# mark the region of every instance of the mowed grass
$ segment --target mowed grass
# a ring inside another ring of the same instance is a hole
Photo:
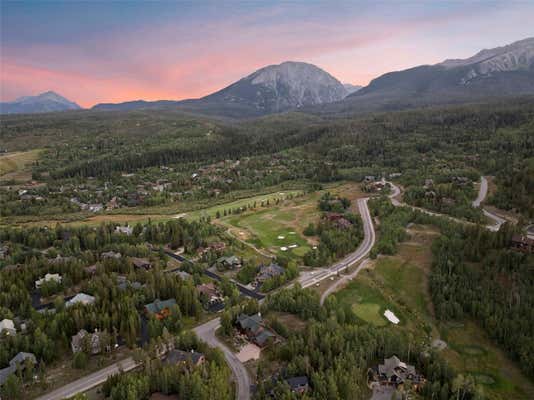
[[[449,346],[441,353],[459,374],[472,375],[483,388],[489,399],[534,399],[534,389],[532,383],[523,375],[515,364],[491,341],[480,327],[471,321],[443,324],[435,320],[428,285],[428,276],[430,272],[432,257],[430,250],[431,241],[439,234],[434,229],[424,226],[412,226],[408,231],[411,237],[408,241],[400,245],[398,253],[394,256],[381,257],[376,260],[374,269],[362,272],[348,287],[337,294],[338,300],[355,304],[353,309],[362,320],[379,326],[377,316],[381,318],[385,305],[401,319],[400,328],[409,332],[415,337],[427,341],[439,337]],[[375,310],[380,305],[380,312]],[[392,324],[386,323],[386,327]]]
[[[316,224],[320,220],[321,213],[318,209],[318,200],[327,191],[349,198],[356,207],[356,199],[363,196],[357,183],[344,183],[320,191],[280,201],[278,205],[268,208],[256,208],[240,214],[228,216],[221,219],[222,223],[230,226],[236,235],[257,247],[265,249],[274,254],[283,254],[295,259],[303,257],[319,240],[315,237],[304,237],[303,232],[310,223]],[[250,204],[249,200],[244,204]],[[284,251],[280,248],[288,248]],[[298,247],[289,248],[294,245]]]
[[[40,149],[30,150],[31,151],[9,153],[0,155],[0,180],[4,181],[9,179],[22,180],[26,180],[31,179],[31,164],[36,160],[37,160],[41,151]]]
[[[525,377],[514,363],[510,361],[503,351],[493,344],[484,331],[473,322],[466,321],[462,323],[445,324],[441,326],[442,339],[447,342],[448,347],[443,351],[443,355],[447,360],[457,371],[466,375],[472,375],[479,385],[483,386],[486,396],[490,399],[534,399],[534,385]]]
[[[297,226],[294,215],[290,218],[288,212],[283,212],[279,215],[280,207],[273,208],[251,213],[247,215],[241,215],[229,218],[226,222],[237,228],[237,232],[239,236],[239,229],[246,229],[251,236],[246,240],[259,248],[264,248],[275,254],[284,254],[291,256],[301,257],[311,248],[307,241],[297,231]],[[282,247],[286,247],[286,251],[281,250]],[[298,246],[294,248],[289,248],[294,245]]]

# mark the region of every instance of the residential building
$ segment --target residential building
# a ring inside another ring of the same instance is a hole
[[[116,226],[115,228],[115,232],[117,233],[124,234],[129,236],[133,234],[133,228],[129,226]]]
[[[176,365],[182,365],[186,366],[190,365],[195,367],[200,365],[205,362],[205,356],[201,353],[196,352],[192,350],[190,352],[175,349],[168,352],[165,359],[165,363]]]
[[[88,305],[94,304],[96,300],[95,301],[95,297],[88,295],[84,293],[78,293],[71,299],[65,303],[65,307],[70,307],[77,304]]]
[[[77,353],[86,349],[89,350],[92,355],[97,354],[101,352],[101,340],[100,333],[96,331],[90,335],[86,330],[82,329],[76,335],[72,336],[71,343],[71,348],[73,353]]]
[[[286,381],[290,387],[290,390],[294,393],[302,394],[308,391],[309,387],[309,381],[307,376],[297,376],[299,377],[294,377],[286,379]]]
[[[152,264],[151,263],[148,259],[144,258],[131,257],[130,260],[135,268],[148,270],[152,268]]]
[[[260,347],[264,347],[272,340],[276,340],[276,335],[268,329],[264,327],[262,318],[259,313],[250,316],[245,314],[240,314],[237,319],[236,322],[238,329],[244,334],[254,343]]]
[[[53,274],[47,273],[44,277],[36,281],[35,282],[35,286],[38,290],[44,283],[53,282],[60,284],[62,280],[62,278],[60,274]]]
[[[424,384],[425,380],[421,375],[417,373],[414,366],[402,362],[396,355],[384,360],[384,363],[379,365],[378,369],[370,370],[372,374],[372,379],[385,386],[392,386],[397,387],[404,384],[408,381],[411,383],[413,388],[417,390],[421,386]]]
[[[529,254],[534,254],[534,239],[527,237],[529,236],[521,235],[514,235],[512,238],[511,243],[511,247],[516,250]]]
[[[156,299],[153,303],[146,304],[144,308],[145,308],[145,312],[149,315],[154,315],[157,319],[161,320],[167,318],[171,312],[171,308],[177,304],[175,299],[171,299],[163,300]]]
[[[225,256],[221,257],[216,260],[216,266],[225,269],[236,269],[241,267],[241,262],[239,258],[235,256],[231,255],[233,256]]]
[[[3,319],[0,323],[0,335],[9,335],[11,336],[16,334],[16,329],[13,320],[9,319]]]
[[[37,362],[35,355],[31,353],[19,352],[16,356],[11,359],[7,368],[0,369],[0,387],[6,382],[10,375],[17,373],[18,370],[24,370],[28,363],[35,365]]]
[[[122,255],[120,254],[122,253],[111,251],[107,251],[109,252],[104,252],[100,255],[102,259],[120,259]]]
[[[265,265],[261,265],[258,274],[256,278],[256,281],[260,284],[270,279],[284,274],[285,270],[284,268],[275,263],[271,263],[271,264],[267,266]]]

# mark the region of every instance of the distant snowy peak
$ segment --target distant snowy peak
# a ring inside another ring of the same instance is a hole
[[[47,92],[34,96],[27,96],[21,97],[12,102],[0,103],[0,111],[2,114],[21,113],[38,113],[51,112],[82,109],[79,105],[67,99],[52,91],[47,91]]]

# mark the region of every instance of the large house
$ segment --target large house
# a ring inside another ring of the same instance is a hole
[[[196,288],[199,294],[204,305],[209,311],[214,312],[221,311],[224,307],[224,301],[223,297],[219,291],[215,286],[213,282],[199,285]]]
[[[215,263],[216,266],[221,268],[224,269],[236,269],[241,267],[241,262],[238,257],[234,256],[224,256],[219,258],[218,258]]]
[[[35,355],[31,353],[19,352],[16,356],[11,359],[7,368],[0,369],[0,387],[6,382],[10,375],[17,373],[18,370],[23,370],[28,363],[35,365],[37,362]]]
[[[101,346],[100,333],[96,331],[90,335],[86,330],[82,329],[76,335],[72,336],[71,343],[71,348],[74,353],[80,352],[86,348],[90,351],[92,355],[97,354],[101,352]]]
[[[72,299],[68,300],[65,304],[66,307],[70,307],[77,304],[88,305],[94,304],[96,300],[95,301],[95,297],[88,295],[84,293],[77,293]]]
[[[135,268],[139,269],[143,269],[147,270],[151,269],[152,265],[148,259],[144,258],[131,257],[130,260]]]
[[[283,275],[285,271],[284,268],[275,263],[271,263],[270,265],[261,265],[256,280],[259,285],[268,280],[277,276]]]
[[[240,314],[236,321],[237,326],[240,331],[248,337],[248,339],[260,347],[264,347],[272,340],[276,340],[276,335],[268,329],[264,327],[261,315],[259,313],[250,316],[245,314]]]
[[[171,298],[166,300],[160,301],[162,300],[157,299],[152,303],[145,305],[145,312],[149,315],[153,315],[159,320],[167,318],[171,313],[171,308],[177,304],[175,299]]]
[[[3,319],[0,323],[0,336],[3,335],[10,335],[12,336],[16,334],[16,329],[13,321],[9,319]]]
[[[416,390],[424,384],[425,380],[421,375],[417,373],[414,366],[402,362],[396,355],[384,360],[384,363],[379,365],[377,369],[371,370],[373,380],[381,385],[399,387],[397,386],[404,385],[408,380],[412,385],[412,387]]]
[[[57,274],[53,274],[47,273],[44,277],[39,279],[40,280],[35,281],[35,286],[38,290],[44,283],[52,282],[59,283],[57,284],[61,283],[62,279],[61,275]]]
[[[516,250],[526,253],[534,254],[534,239],[529,238],[528,236],[518,235],[514,235],[512,238],[511,243],[511,247]]]
[[[189,352],[175,349],[168,352],[165,359],[165,363],[176,365],[182,365],[186,366],[190,365],[195,367],[201,365],[205,360],[204,354],[196,352],[192,350]]]

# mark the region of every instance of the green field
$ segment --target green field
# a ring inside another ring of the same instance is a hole
[[[37,149],[23,152],[8,153],[0,156],[0,180],[4,181],[9,179],[20,180],[26,180],[31,179],[31,172],[30,165],[38,158],[41,150]]]
[[[501,350],[490,341],[484,331],[473,322],[467,321],[444,324],[435,320],[427,285],[431,262],[430,244],[436,235],[435,231],[420,226],[410,228],[411,240],[402,244],[397,255],[377,258],[373,270],[365,270],[345,288],[335,295],[340,303],[350,305],[353,311],[363,322],[378,326],[393,327],[383,316],[384,309],[388,308],[394,312],[401,321],[399,325],[400,329],[410,332],[413,336],[426,341],[439,337],[447,343],[447,348],[441,352],[458,373],[473,376],[478,384],[482,386],[486,395],[492,400],[523,399],[534,399],[534,386],[505,355]]]

